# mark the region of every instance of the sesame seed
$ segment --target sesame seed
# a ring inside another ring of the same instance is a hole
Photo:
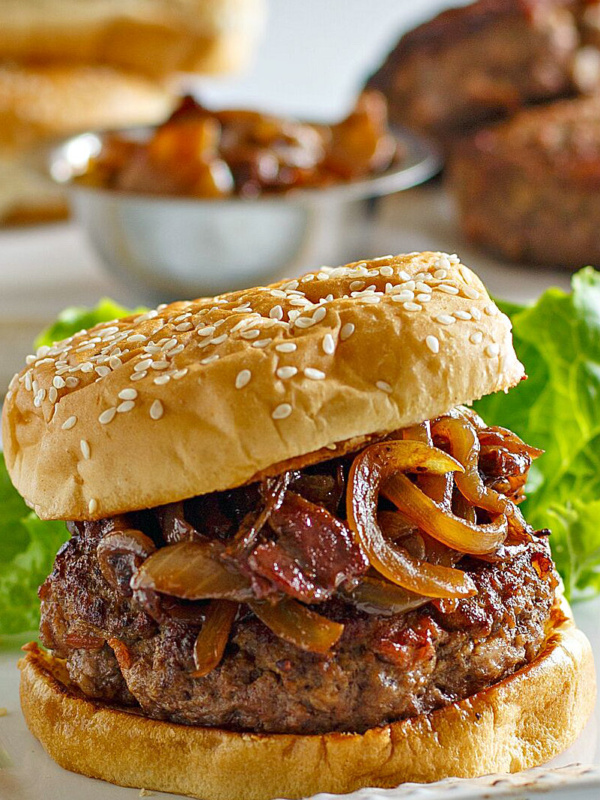
[[[171,376],[167,374],[162,374],[164,375],[160,375],[153,379],[153,383],[157,385],[164,385],[171,381]]]
[[[417,281],[416,284],[415,288],[420,292],[427,294],[431,294],[432,292],[432,288],[427,284],[422,281]]]
[[[379,380],[381,381],[377,381],[376,386],[379,389],[387,393],[392,393],[393,390],[391,386],[388,382]]]
[[[226,341],[228,337],[228,333],[225,333],[213,339],[211,343],[214,345],[217,345],[222,343]]]
[[[92,498],[89,501],[88,506],[88,510],[90,514],[94,514],[97,510],[98,508],[98,504],[96,499]]]
[[[405,271],[402,270],[398,272],[398,276],[402,281],[406,281],[410,280],[410,275]]]
[[[206,365],[215,361],[219,360],[220,356],[217,354],[213,354],[209,356],[204,358],[200,361],[200,364],[205,365]],[[187,372],[187,369],[184,371]],[[178,377],[182,377],[181,375]]]
[[[303,307],[308,306],[313,304],[307,298],[303,297],[292,296],[289,300],[290,305],[294,306]]]
[[[238,373],[236,377],[235,384],[236,389],[240,389],[243,388],[250,382],[252,375],[251,371],[247,369],[243,369]]]
[[[311,327],[317,323],[312,317],[298,317],[295,321],[295,325],[299,328],[303,329]]]
[[[132,410],[135,406],[135,402],[132,400],[125,400],[117,406],[117,413],[126,413]]]
[[[156,371],[167,369],[169,366],[169,362],[165,360],[161,360],[153,362],[152,362],[151,366],[153,370],[158,370]]]
[[[174,380],[179,380],[185,376],[188,372],[188,368],[182,368],[182,369],[175,371],[172,376]],[[220,357],[216,354],[209,358],[216,360]]]
[[[25,387],[28,392],[32,391],[32,380],[31,373],[29,370],[25,375]]]
[[[198,329],[197,331],[198,335],[203,337],[212,335],[215,331],[216,330],[214,325],[210,325],[212,326],[208,326]]]
[[[277,369],[276,374],[280,379],[285,380],[293,377],[297,374],[298,370],[296,367],[290,366],[285,366]]]
[[[380,268],[380,273],[382,276],[389,277],[393,276],[394,272],[392,267],[390,266],[384,266]]]
[[[53,379],[53,385],[56,389],[60,389],[64,388],[66,384],[64,379],[63,378],[59,376],[55,376]]]
[[[403,291],[396,294],[392,293],[390,296],[393,302],[411,302],[414,298],[414,293],[411,291]]]
[[[475,344],[479,344],[482,342],[483,338],[483,333],[480,331],[476,331],[471,334],[469,338],[470,338],[471,343]]]
[[[275,348],[278,352],[289,353],[296,351],[297,347],[296,343],[290,342],[284,342],[275,346]]]
[[[140,372],[136,372],[131,375],[130,376],[130,380],[133,381],[138,381],[143,379],[148,375],[147,371],[144,371]]]
[[[79,383],[79,379],[73,376],[72,376],[65,378],[65,383],[66,387],[71,388],[75,388]]]
[[[169,348],[168,352],[165,354],[169,356],[168,357],[172,358],[182,352],[185,348],[183,344],[179,344],[173,348]]]
[[[176,325],[175,328],[176,331],[181,332],[187,331],[193,328],[194,327],[192,323],[190,322],[183,322],[183,323]]]
[[[133,388],[128,388],[121,390],[118,394],[119,399],[126,400],[135,400],[138,395],[138,391]]]
[[[111,407],[102,412],[99,416],[99,422],[104,425],[108,424],[112,421],[116,414],[116,407]]]
[[[474,306],[470,308],[470,312],[474,320],[478,321],[481,320],[482,316],[481,311],[475,307]]]
[[[327,311],[324,307],[319,307],[314,313],[312,318],[315,323],[317,323],[321,321],[325,318]]]
[[[270,309],[269,314],[269,318],[279,320],[283,319],[284,313],[281,305],[277,305]]]
[[[418,294],[415,299],[420,302],[422,303],[426,303],[431,301],[431,295],[429,294]]]
[[[322,343],[322,347],[324,352],[329,355],[333,355],[335,351],[335,342],[332,335],[328,333],[325,336]]]
[[[266,338],[253,342],[252,346],[255,348],[263,348],[269,345],[273,340],[272,338]]]
[[[109,365],[111,369],[115,370],[122,366],[122,362],[121,361],[118,357],[113,355],[114,356],[111,356],[109,361]]]
[[[445,279],[447,276],[447,270],[443,269],[439,269],[434,272],[434,277],[441,280]]]
[[[82,439],[80,442],[80,447],[84,460],[90,460],[91,452],[89,444],[86,440]]]
[[[356,280],[352,282],[351,282],[349,287],[351,291],[359,291],[363,289],[365,285],[365,281]]]
[[[163,415],[164,411],[163,406],[160,400],[156,399],[152,404],[150,408],[150,417],[154,420],[159,420]]]
[[[322,281],[327,280],[328,280],[330,276],[327,273],[321,272],[317,274],[317,279]]]
[[[403,308],[408,311],[418,311],[422,310],[422,306],[418,304],[411,302],[406,302],[403,304]]]
[[[491,305],[487,305],[484,309],[485,313],[491,316],[495,316],[497,314],[497,310],[495,306]]]
[[[462,291],[467,298],[474,300],[479,298],[479,292],[470,286],[466,286],[462,287]]]
[[[380,296],[372,294],[373,295],[362,295],[361,298],[362,301],[369,304],[376,304],[380,302],[381,298]]]
[[[133,334],[127,338],[127,342],[135,343],[139,342],[146,341],[147,337],[145,335],[141,334]]]
[[[79,367],[82,373],[89,373],[93,371],[94,367],[92,363],[90,362],[84,362]]]
[[[29,354],[31,355],[27,355],[25,361],[27,365],[29,365],[36,361],[36,357],[37,356]]]
[[[257,329],[250,329],[241,331],[240,336],[245,339],[250,340],[258,338],[260,335],[260,331]]]
[[[292,412],[292,406],[287,403],[282,403],[275,408],[272,413],[272,418],[276,420],[281,420],[286,418],[290,416]]]
[[[469,320],[472,318],[470,313],[466,311],[461,310],[453,311],[453,315],[457,318],[463,320]]]
[[[322,371],[314,368],[309,367],[304,369],[304,376],[312,380],[321,380],[325,378],[326,374]]]
[[[430,351],[434,354],[438,354],[440,347],[439,341],[436,336],[431,335],[426,336],[426,344]]]
[[[459,294],[459,289],[453,285],[447,284],[439,284],[437,287],[438,290],[451,295],[455,295]]]
[[[347,323],[342,326],[340,333],[340,337],[341,341],[345,341],[351,337],[355,331],[355,325],[352,323]]]
[[[58,397],[58,393],[57,389],[53,386],[49,388],[48,394],[48,398],[50,402],[54,404],[56,401]]]
[[[437,317],[437,321],[441,324],[448,325],[454,324],[456,321],[454,317],[446,314],[442,314]]]
[[[135,364],[134,369],[135,372],[141,372],[147,370],[153,363],[151,358],[147,358],[142,360]]]
[[[498,355],[500,351],[499,345],[495,343],[490,343],[485,349],[486,355],[490,357],[494,357]]]
[[[284,291],[277,289],[272,289],[270,292],[271,296],[278,298],[286,298],[286,294]]]

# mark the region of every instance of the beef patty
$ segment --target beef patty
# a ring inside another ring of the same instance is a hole
[[[513,548],[504,561],[493,563],[465,559],[460,566],[468,571],[478,588],[477,596],[456,602],[435,601],[414,612],[384,617],[362,613],[336,599],[319,606],[319,612],[346,624],[343,636],[328,657],[306,653],[276,637],[251,613],[237,620],[221,664],[204,678],[194,678],[193,647],[201,622],[170,619],[158,625],[130,599],[119,597],[106,585],[95,562],[93,537],[74,536],[59,555],[54,573],[43,588],[42,640],[59,655],[66,657],[71,678],[86,695],[111,702],[139,704],[147,716],[187,724],[276,733],[323,733],[329,731],[362,731],[375,726],[435,709],[467,696],[506,677],[536,657],[543,644],[553,602],[555,579],[544,538]],[[73,580],[79,589],[72,593]]]

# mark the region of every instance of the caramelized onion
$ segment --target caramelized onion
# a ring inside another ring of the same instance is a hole
[[[370,614],[386,616],[402,613],[418,608],[430,601],[430,598],[421,596],[408,591],[397,585],[390,582],[369,577],[364,577],[358,585],[351,589],[342,588],[341,592],[345,598],[352,602],[358,609]]]
[[[216,599],[225,599],[243,601],[252,596],[249,583],[241,574],[227,569],[218,558],[222,548],[215,542],[210,543],[189,541],[161,548],[145,561],[132,580],[133,590],[151,590],[187,600]]]
[[[462,465],[465,471],[460,474],[455,475],[455,482],[458,489],[472,505],[486,510],[494,514],[502,514],[511,513],[511,501],[486,487],[481,478],[478,470],[480,447],[479,439],[476,431],[472,424],[464,417],[457,417],[445,416],[435,421],[433,428],[435,433],[449,440],[451,453]]]
[[[355,458],[350,472],[347,505],[348,522],[357,540],[374,568],[392,582],[413,592],[429,597],[464,597],[476,594],[476,589],[470,577],[459,570],[431,564],[413,557],[404,549],[391,544],[386,539],[377,521],[377,510],[380,488],[387,479],[398,472],[429,472],[435,474],[442,474],[463,470],[459,463],[442,451],[420,442],[405,440],[378,443],[367,448]]]
[[[207,606],[204,622],[196,640],[194,648],[194,661],[196,669],[192,674],[193,677],[203,677],[210,673],[221,661],[239,607],[238,603],[222,600],[213,600]]]
[[[507,530],[506,516],[499,516],[493,524],[475,525],[443,509],[426,495],[404,475],[396,474],[388,479],[382,487],[382,493],[397,506],[402,513],[416,522],[419,528],[449,547],[464,553],[475,554],[485,554],[493,552],[505,541]]]
[[[284,598],[280,602],[273,604],[267,602],[249,601],[248,604],[257,617],[278,637],[305,651],[323,654],[327,653],[337,642],[343,633],[344,628],[342,624],[334,622],[312,611],[302,604],[292,599]]]
[[[449,440],[452,455],[463,465],[465,471],[455,475],[456,486],[463,496],[474,506],[485,510],[495,515],[506,515],[512,530],[520,534],[526,534],[529,528],[517,506],[508,498],[485,486],[479,473],[480,442],[477,431],[465,416],[459,414],[455,416],[444,416],[435,421],[433,429],[436,434],[440,434]]]
[[[234,558],[248,552],[254,544],[260,532],[269,519],[273,511],[277,510],[283,501],[289,485],[293,476],[293,472],[287,471],[276,477],[264,480],[261,485],[261,492],[264,502],[262,510],[256,515],[249,515],[243,522],[232,543],[227,549],[227,553]]]
[[[423,475],[419,476],[417,481],[420,488],[431,498],[445,507],[450,509],[451,505],[453,486],[453,480],[452,473],[448,473],[444,475]],[[417,425],[404,429],[402,438],[406,439],[419,441],[433,447],[433,441],[431,433],[431,425],[428,420]]]
[[[98,544],[96,550],[99,567],[105,580],[113,587],[126,596],[131,596],[132,592],[130,585],[131,578],[142,564],[156,549],[154,542],[150,538],[140,531],[135,529],[114,529],[103,537]]]

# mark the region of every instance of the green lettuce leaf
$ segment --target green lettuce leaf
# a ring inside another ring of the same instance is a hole
[[[512,318],[515,348],[530,378],[506,394],[487,397],[475,404],[476,409],[488,423],[509,427],[531,444],[544,449],[545,453],[532,467],[527,488],[528,498],[523,507],[526,518],[536,527],[553,529],[552,542],[556,562],[564,580],[568,596],[574,600],[600,593],[600,273],[589,267],[572,276],[572,293],[550,288],[533,306],[504,308]]]
[[[118,319],[136,313],[142,313],[148,309],[144,308],[130,309],[122,306],[110,298],[102,298],[95,307],[70,307],[61,312],[56,320],[36,338],[34,345],[36,349],[42,346],[50,346],[55,342],[60,341],[84,329],[88,329],[100,323]]]
[[[4,457],[0,451],[0,587],[0,636],[2,640],[24,632],[37,630],[39,623],[39,602],[37,594],[38,588],[50,572],[57,552],[68,537],[65,523],[57,521],[42,521],[28,509],[23,500],[12,485],[5,466]],[[66,338],[83,329],[88,329],[99,323],[144,311],[145,309],[130,310],[107,298],[101,300],[95,308],[74,307],[66,309],[51,326],[40,334],[35,343],[35,348]]]
[[[3,456],[0,452],[0,507],[2,511],[0,523],[0,635],[4,636],[37,629],[39,622],[39,601],[37,595],[38,588],[51,571],[56,552],[68,536],[65,524],[61,522],[42,522],[26,505],[11,483],[5,465]]]

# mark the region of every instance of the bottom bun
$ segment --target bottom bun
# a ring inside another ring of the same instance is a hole
[[[470,777],[499,772],[514,772],[542,764],[570,746],[580,734],[594,706],[596,690],[593,658],[589,641],[575,626],[566,602],[553,612],[553,624],[542,652],[535,661],[503,681],[460,702],[431,713],[369,730],[365,734],[287,735],[260,735],[191,727],[149,719],[134,712],[114,708],[86,699],[70,685],[64,663],[31,644],[21,662],[21,704],[29,727],[55,761],[66,769],[121,785],[186,794],[206,800],[270,800],[275,797],[300,798],[320,792],[344,793],[364,787],[392,787],[407,781],[427,783],[447,777]]]

